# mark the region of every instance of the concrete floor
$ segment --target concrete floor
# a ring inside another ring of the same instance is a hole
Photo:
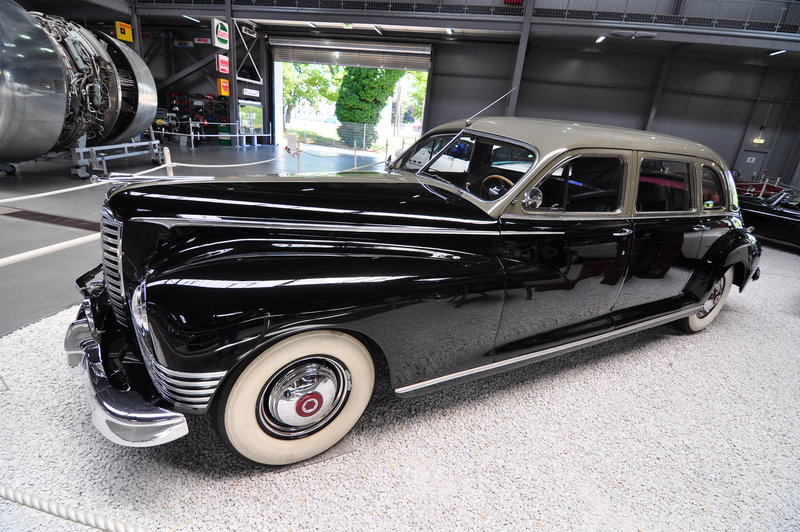
[[[76,221],[90,222],[90,226],[99,222],[101,206],[108,184],[86,188],[92,181],[78,179],[71,175],[69,161],[18,164],[16,174],[9,176],[0,175],[0,285],[2,292],[0,310],[0,336],[80,302],[73,280],[100,263],[100,244],[97,240],[4,266],[3,259],[91,235],[97,228],[75,228]],[[169,145],[173,162],[202,165],[207,164],[238,164],[284,157],[273,162],[262,165],[237,168],[175,168],[175,175],[238,175],[242,176],[297,172],[297,162],[278,146],[223,147],[212,145],[200,145],[195,150]],[[304,173],[348,170],[354,166],[354,155],[326,148],[305,145],[300,167]],[[147,156],[109,162],[109,172],[133,173],[154,168]],[[361,165],[382,161],[383,155],[359,153],[357,163]],[[48,196],[25,199],[29,196],[62,190],[66,192]],[[164,175],[162,170],[152,175]],[[371,168],[381,169],[380,164]]]

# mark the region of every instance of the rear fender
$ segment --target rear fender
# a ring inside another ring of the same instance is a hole
[[[717,239],[703,257],[702,266],[692,275],[684,291],[697,301],[704,301],[710,292],[714,280],[722,276],[729,267],[734,267],[734,283],[742,290],[754,273],[760,259],[761,247],[757,240],[743,229],[734,229]]]

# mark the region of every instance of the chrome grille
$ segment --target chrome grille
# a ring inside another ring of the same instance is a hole
[[[143,359],[151,379],[157,391],[166,399],[182,409],[198,412],[205,412],[220,382],[225,375],[226,371],[202,373],[194,373],[173,371],[158,363],[153,355],[149,337],[139,332],[139,342],[143,355]]]
[[[102,261],[104,278],[111,305],[117,320],[122,326],[129,326],[129,321],[125,306],[124,287],[120,265],[121,223],[114,219],[110,211],[104,207],[101,222]]]

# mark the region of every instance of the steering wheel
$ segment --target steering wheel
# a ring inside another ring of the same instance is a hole
[[[491,174],[483,179],[480,186],[480,195],[488,199],[493,200],[498,198],[507,192],[514,184],[511,180],[504,176],[499,174]],[[491,187],[489,183],[492,181],[499,181],[499,188]]]

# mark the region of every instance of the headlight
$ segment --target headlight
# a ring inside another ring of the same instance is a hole
[[[141,330],[145,332],[149,332],[149,325],[146,307],[145,283],[142,283],[135,288],[132,295],[130,304],[131,314],[136,326]]]

